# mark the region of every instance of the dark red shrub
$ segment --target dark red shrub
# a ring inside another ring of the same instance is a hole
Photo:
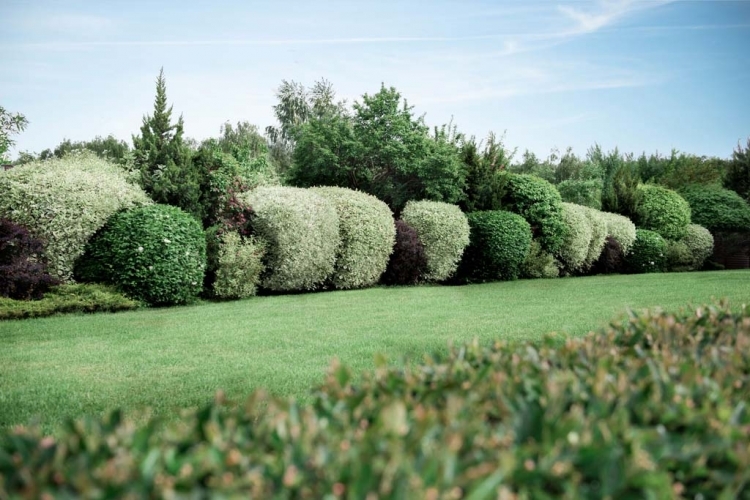
[[[419,282],[420,276],[426,271],[427,263],[424,247],[415,230],[404,221],[396,220],[396,241],[386,270],[381,278],[381,282],[388,285],[413,285]]]
[[[61,282],[47,273],[46,265],[42,257],[43,247],[42,241],[32,236],[27,229],[6,219],[0,219],[0,296],[21,300],[38,299],[52,286]]]
[[[606,239],[604,248],[599,258],[592,267],[591,274],[608,274],[623,273],[625,262],[622,246],[615,238],[608,236]]]

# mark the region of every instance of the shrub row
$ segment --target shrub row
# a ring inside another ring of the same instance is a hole
[[[142,304],[124,295],[112,287],[96,284],[66,284],[54,287],[39,300],[17,300],[0,297],[0,320],[22,319],[49,316],[62,313],[78,313],[113,312],[131,310],[139,308]]]

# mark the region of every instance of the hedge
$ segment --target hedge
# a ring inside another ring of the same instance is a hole
[[[219,238],[214,273],[214,278],[211,287],[212,296],[221,299],[239,299],[254,296],[260,282],[261,274],[264,270],[263,259],[266,250],[263,242],[251,237],[246,239],[233,231],[229,231],[222,234]]]
[[[559,277],[560,271],[560,264],[555,257],[542,249],[538,241],[532,240],[527,257],[522,266],[521,273],[521,278],[534,279],[547,279]]]
[[[585,206],[598,210],[602,209],[602,198],[603,182],[601,179],[575,180],[564,180],[556,185],[563,201]]]
[[[427,271],[422,278],[428,281],[442,281],[451,277],[456,270],[465,249],[469,243],[470,227],[467,218],[458,206],[441,202],[427,201],[408,201],[401,215],[402,220],[415,229],[420,240],[424,246],[427,263]]]
[[[17,300],[0,297],[0,320],[24,319],[50,316],[57,314],[107,312],[112,312],[132,310],[142,307],[141,303],[125,296],[120,292],[110,286],[98,284],[65,284],[54,287],[39,300]],[[2,479],[0,479],[0,492],[2,489]]]
[[[587,207],[583,207],[589,221],[592,231],[592,235],[588,247],[587,254],[582,267],[582,271],[588,271],[599,258],[602,253],[607,235],[607,223],[601,212],[597,210]]]
[[[601,212],[602,217],[605,219],[607,226],[607,236],[616,239],[620,245],[623,255],[627,255],[636,239],[636,227],[630,219],[622,215],[606,212]]]
[[[654,231],[660,234],[663,238],[677,240],[684,236],[691,221],[691,213],[690,206],[686,200],[675,191],[659,186],[646,184],[638,187],[639,199],[636,208],[636,225],[641,228]]]
[[[331,202],[337,211],[339,222],[339,233],[341,241],[336,260],[335,270],[330,280],[337,289],[359,288],[374,285],[386,269],[395,241],[396,230],[392,212],[385,203],[370,195],[361,192],[339,187],[318,187],[311,190]]]
[[[692,221],[704,227],[712,232],[750,232],[750,205],[734,191],[714,186],[692,186],[680,192],[690,205],[692,212]]]
[[[661,272],[665,270],[667,263],[667,243],[657,232],[641,229],[636,230],[636,239],[631,250],[626,259],[627,265],[630,272],[636,273]]]
[[[340,243],[338,215],[332,203],[316,193],[306,189],[289,187],[260,187],[240,197],[242,201],[253,209],[251,224],[253,232],[266,242],[266,272],[262,280],[262,287],[275,291],[296,291],[311,290],[323,285],[333,273],[337,253]]]
[[[589,253],[589,249],[593,235],[593,231],[586,207],[570,203],[564,202],[562,205],[562,218],[566,227],[565,237],[556,255],[561,262],[565,270],[572,272],[578,271],[583,268]]]
[[[255,393],[243,405],[226,405],[221,397],[163,428],[152,421],[136,424],[123,419],[121,412],[71,422],[51,437],[34,428],[21,427],[0,432],[0,498],[107,497],[116,498],[465,498],[469,499],[552,498],[590,499],[613,498],[749,498],[750,388],[749,384],[750,310],[722,305],[676,313],[630,314],[605,330],[580,338],[549,337],[543,342],[480,346],[477,342],[452,348],[447,353],[428,356],[421,363],[379,368],[361,375],[335,363],[307,404]]]
[[[85,245],[96,232],[103,227],[109,218],[120,210],[152,203],[141,188],[129,183],[126,178],[126,173],[119,167],[85,150],[71,154],[61,159],[55,158],[45,161],[32,162],[0,173],[0,218],[6,218],[29,229],[31,233],[45,241],[45,255],[51,274],[64,281],[71,281],[74,261],[83,254]]]

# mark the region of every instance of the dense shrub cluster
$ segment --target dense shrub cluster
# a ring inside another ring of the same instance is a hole
[[[0,296],[20,300],[38,299],[54,285],[59,284],[59,280],[48,273],[43,257],[43,244],[41,240],[32,236],[27,229],[6,219],[0,219]]]
[[[395,223],[396,231],[395,243],[386,269],[381,278],[382,283],[389,285],[415,285],[427,271],[427,259],[424,248],[416,231],[404,221],[398,219]]]
[[[22,319],[49,316],[56,314],[69,313],[113,312],[137,309],[142,306],[139,302],[125,296],[112,287],[98,284],[66,284],[51,288],[41,300],[17,300],[0,297],[0,320]]]
[[[45,255],[51,274],[65,281],[71,280],[74,261],[83,254],[86,243],[107,221],[112,215],[122,209],[151,203],[145,193],[138,187],[128,183],[123,170],[90,152],[78,152],[61,159],[35,162],[0,173],[0,216],[28,228],[33,235],[45,241]]]
[[[150,423],[137,426],[122,420],[121,413],[73,422],[55,436],[45,436],[33,429],[18,428],[0,434],[0,496],[5,497],[111,497],[385,498],[748,498],[750,423],[748,374],[750,370],[750,309],[734,312],[725,305],[671,314],[632,314],[604,331],[562,343],[554,337],[541,344],[463,345],[415,366],[383,367],[362,376],[335,364],[308,405],[256,393],[243,405],[210,404],[163,430]]]
[[[153,305],[166,305],[187,303],[196,298],[202,289],[206,264],[206,243],[204,233],[196,219],[178,208],[166,205],[151,205],[117,213],[91,240],[84,255],[76,265],[76,274],[81,280],[114,284],[129,296]]]
[[[713,232],[735,232],[750,231],[750,205],[734,191],[713,186],[691,186],[681,192],[689,204],[692,211],[692,221],[704,227]]]
[[[329,281],[338,289],[359,288],[375,284],[386,269],[394,244],[396,232],[392,212],[385,203],[370,195],[345,188],[331,187],[318,187],[311,190],[332,203],[338,215],[341,244],[338,250],[334,272]]]
[[[213,281],[211,285],[212,297],[224,299],[236,299],[245,298],[255,295],[264,267],[262,260],[264,255],[264,245],[256,239],[251,237],[246,238],[233,231],[227,231],[220,235],[217,243],[215,268],[213,270]]]
[[[560,263],[555,257],[542,249],[540,244],[536,240],[532,240],[527,257],[522,266],[521,271],[521,277],[529,279],[546,279],[559,277],[560,273]]]
[[[574,272],[582,269],[588,257],[590,245],[593,235],[593,230],[588,215],[586,207],[570,203],[562,202],[562,218],[566,228],[565,237],[556,254],[556,256],[561,262],[565,270],[569,272]]]
[[[556,186],[560,194],[563,201],[585,206],[601,211],[602,205],[601,201],[603,184],[601,179],[578,180],[570,179],[561,182]]]
[[[470,227],[467,218],[458,206],[440,202],[424,201],[411,201],[406,204],[400,218],[415,230],[424,247],[427,260],[427,271],[422,278],[429,281],[442,281],[451,277],[456,270],[462,255],[469,242]]]
[[[468,214],[470,228],[470,243],[463,255],[459,268],[458,275],[462,281],[479,282],[517,279],[521,273],[523,265],[529,253],[532,237],[530,225],[520,216],[511,212],[501,211],[481,211]]]
[[[620,245],[623,255],[627,255],[636,239],[636,228],[632,221],[626,217],[621,215],[602,211],[601,216],[605,219],[607,226],[607,236],[616,239]]]
[[[260,187],[244,195],[242,200],[255,211],[251,221],[252,231],[266,243],[266,271],[262,283],[263,287],[273,291],[283,291],[310,290],[322,285],[333,274],[336,256],[340,243],[338,215],[333,204],[318,194],[306,189],[286,187]]]
[[[660,186],[652,185],[640,185],[639,190],[639,199],[636,209],[636,223],[639,227],[657,232],[664,238],[676,240],[681,238],[685,235],[688,225],[691,221],[691,213],[689,203],[676,192]]]
[[[665,270],[667,259],[667,243],[659,234],[653,231],[642,229],[636,230],[636,239],[627,257],[627,266],[630,272],[635,273],[662,272]]]

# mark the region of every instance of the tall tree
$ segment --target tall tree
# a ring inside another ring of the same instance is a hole
[[[750,203],[750,137],[748,137],[745,149],[738,143],[728,167],[724,183],[725,187],[733,190],[739,194]]]
[[[0,105],[0,162],[4,162],[8,161],[7,154],[9,150],[15,143],[11,136],[22,132],[28,126],[28,121],[25,116],[19,113],[13,113],[7,111]]]

